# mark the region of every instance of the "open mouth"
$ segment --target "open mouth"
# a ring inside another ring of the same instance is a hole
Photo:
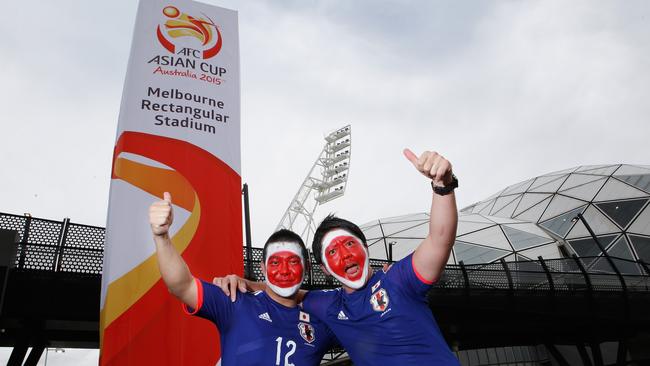
[[[356,275],[359,271],[360,269],[358,264],[354,263],[350,263],[344,267],[345,272],[348,276],[352,276]]]

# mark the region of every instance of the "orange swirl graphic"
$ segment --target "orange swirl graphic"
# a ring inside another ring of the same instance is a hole
[[[217,26],[211,21],[207,19],[194,17],[186,13],[180,13],[176,7],[168,6],[163,9],[163,15],[173,19],[168,20],[164,23],[165,33],[173,38],[188,37],[193,37],[200,41],[203,46],[207,46],[213,39],[213,34],[212,27],[216,30],[217,41],[215,45],[203,51],[203,58],[207,59],[214,56],[220,51],[222,44],[222,39],[221,34]],[[166,38],[160,26],[157,27],[157,36],[160,42],[170,53],[175,53],[176,46],[171,41]]]
[[[208,279],[215,275],[243,272],[241,218],[240,176],[212,154],[184,141],[136,132],[124,132],[118,140],[114,154],[112,178],[122,180],[160,198],[165,190],[172,193],[175,204],[191,212],[190,217],[171,240],[181,254],[196,277]],[[179,302],[170,295],[161,279],[154,254],[130,271],[108,285],[104,307],[101,313],[100,326],[102,335],[100,365],[140,365],[145,364],[168,365],[214,365],[220,356],[218,335],[213,325],[206,321],[185,316],[180,309]],[[119,157],[122,152],[133,153],[159,162],[174,169],[157,168]],[[120,230],[109,226],[109,230]]]

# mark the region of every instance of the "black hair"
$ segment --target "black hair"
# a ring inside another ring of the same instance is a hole
[[[322,247],[322,239],[331,229],[345,229],[363,241],[363,245],[367,247],[366,238],[361,229],[355,224],[347,220],[337,217],[330,213],[319,225],[315,232],[312,244],[312,250],[316,263],[322,264],[322,259],[321,255]]]
[[[267,240],[264,246],[263,251],[263,257],[262,259],[263,263],[266,263],[267,253],[267,249],[268,245],[278,242],[289,242],[296,243],[300,246],[302,255],[304,260],[305,270],[306,275],[309,271],[310,265],[310,259],[308,251],[303,241],[300,236],[292,231],[285,229],[281,229],[270,236]]]

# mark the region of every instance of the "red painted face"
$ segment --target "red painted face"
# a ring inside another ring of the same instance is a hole
[[[274,285],[281,288],[289,288],[301,284],[303,279],[304,268],[302,262],[301,257],[292,251],[280,251],[272,253],[267,259],[266,266],[266,275],[269,282]]]
[[[361,242],[354,236],[344,234],[336,236],[330,239],[324,250],[324,257],[327,263],[327,267],[334,275],[352,282],[358,281],[364,276],[367,256],[365,248]]]

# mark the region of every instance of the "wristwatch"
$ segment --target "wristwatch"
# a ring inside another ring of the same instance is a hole
[[[435,193],[442,196],[446,195],[450,193],[459,186],[457,177],[452,173],[452,181],[448,184],[444,186],[438,186],[434,185],[433,181],[431,181],[431,185],[434,193]]]

